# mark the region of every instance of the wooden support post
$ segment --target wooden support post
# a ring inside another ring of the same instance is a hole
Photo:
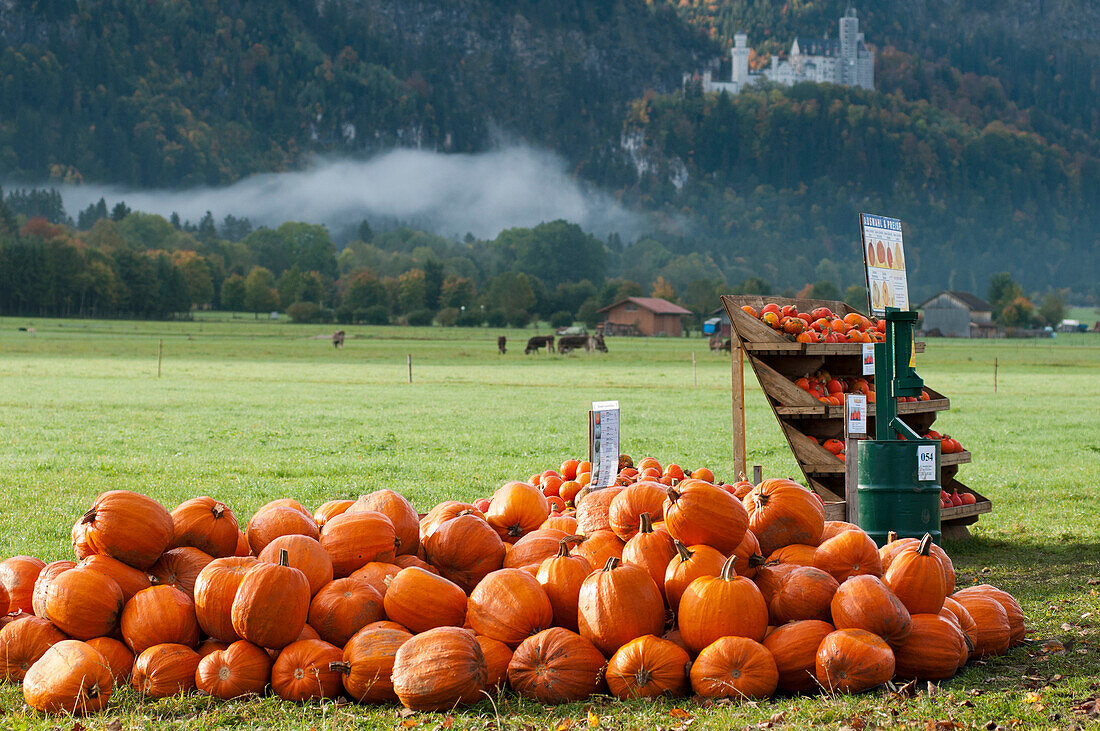
[[[162,361],[163,341],[161,338],[158,342],[158,366],[157,377],[160,378],[162,369]]]
[[[998,379],[998,359],[999,358],[995,357],[994,368],[994,393],[997,393]]]
[[[746,443],[744,376],[744,353],[739,336],[734,331],[731,335],[731,371],[732,393],[732,431],[734,462],[734,473],[739,474],[745,474],[747,467]]]
[[[412,361],[411,354],[407,354],[408,376],[408,383],[412,384]]]
[[[696,369],[696,356],[694,350],[692,353],[692,368],[693,384],[693,388],[697,386]]]
[[[754,485],[759,485],[763,480],[763,471],[761,465],[754,465],[753,470],[753,475],[752,480]]]

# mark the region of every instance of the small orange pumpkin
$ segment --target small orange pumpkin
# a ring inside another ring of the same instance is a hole
[[[579,701],[598,691],[602,685],[602,673],[607,661],[592,642],[578,634],[560,627],[553,627],[539,632],[523,641],[516,649],[508,667],[508,680],[511,687],[519,694],[545,704],[555,704]]]
[[[818,648],[815,671],[818,682],[829,691],[845,693],[859,693],[881,685],[894,676],[895,662],[893,653],[885,641],[877,635],[860,629],[836,630],[824,638]]]
[[[746,637],[726,636],[718,639],[703,649],[693,663],[690,671],[691,685],[696,694],[709,698],[761,698],[770,696],[775,692],[779,677],[775,661],[770,652],[762,644]]]
[[[608,663],[605,675],[609,691],[618,698],[627,699],[646,698],[663,696],[678,697],[686,695],[690,688],[688,672],[691,662],[687,651],[674,642],[650,634],[630,641],[617,650]]]

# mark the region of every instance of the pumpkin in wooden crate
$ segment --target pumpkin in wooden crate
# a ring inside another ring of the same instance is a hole
[[[730,636],[747,637],[758,642],[763,639],[768,627],[768,608],[758,588],[751,580],[736,576],[733,567],[735,558],[727,559],[718,577],[701,577],[694,580],[686,589],[679,604],[678,621],[680,632],[687,646],[696,654],[719,638]]]
[[[588,560],[582,555],[568,553],[569,543],[585,537],[577,535],[560,539],[558,550],[555,555],[544,560],[540,566],[535,578],[545,591],[552,607],[554,624],[573,631],[578,630],[578,602],[581,585],[593,569]]]
[[[394,691],[403,705],[416,711],[447,711],[459,705],[473,704],[483,698],[482,691],[486,688],[487,674],[484,656],[473,632],[461,628],[441,627],[413,636],[398,649],[395,656],[392,677]]]
[[[259,552],[258,559],[270,563],[278,563],[280,551],[287,550],[288,565],[301,571],[305,576],[309,585],[311,596],[315,595],[324,586],[333,580],[334,572],[332,559],[317,539],[302,535],[286,535],[274,539]]]
[[[240,639],[233,628],[231,614],[232,605],[239,587],[249,570],[259,562],[255,557],[227,557],[215,559],[202,570],[196,580],[194,598],[196,618],[203,632],[220,641],[229,643]]]
[[[93,553],[104,553],[139,569],[149,569],[172,543],[174,526],[171,514],[158,502],[147,496],[125,490],[114,490],[100,494],[80,520],[85,530],[85,539]]]
[[[199,691],[218,699],[227,700],[243,696],[261,694],[271,679],[272,659],[264,649],[244,640],[238,640],[224,649],[212,652],[201,658],[196,671],[196,685]]]
[[[135,655],[139,655],[152,646],[164,644],[180,644],[193,648],[199,644],[199,629],[194,602],[184,593],[172,586],[154,586],[137,593],[125,606],[121,618],[121,635]]]
[[[606,681],[610,692],[618,698],[627,699],[658,697],[678,697],[686,695],[690,689],[689,670],[691,661],[687,651],[672,641],[649,634],[631,641],[619,648],[609,660],[605,673]]]
[[[397,651],[413,635],[405,630],[381,628],[364,628],[349,640],[344,647],[341,661],[330,664],[330,668],[340,673],[345,690],[352,699],[360,703],[380,703],[396,701],[397,697],[394,691],[391,676]]]
[[[467,607],[467,597],[464,591],[456,584],[443,577],[417,567],[401,569],[389,582],[384,601],[385,614],[388,618],[401,624],[415,634],[440,626],[462,626],[465,622]]]
[[[282,551],[277,565],[259,561],[249,569],[240,584],[232,603],[230,612],[233,629],[240,638],[269,649],[280,649],[295,641],[306,622],[310,602],[309,585],[303,573],[288,565],[287,553]]]
[[[341,648],[319,639],[308,639],[293,642],[281,650],[272,667],[271,674],[271,686],[274,693],[284,700],[300,702],[315,699],[339,697],[343,691],[343,675],[338,667],[334,670],[332,664],[343,662],[343,652]]]
[[[196,672],[201,659],[192,648],[181,644],[167,643],[155,645],[144,650],[136,657],[131,678],[131,685],[141,693],[152,698],[162,698],[185,693],[195,688]]]
[[[28,616],[10,623],[0,630],[0,678],[15,682],[21,681],[32,665],[40,659],[51,646],[68,638],[48,620],[35,616]]]
[[[896,646],[905,641],[911,630],[911,616],[909,611],[882,580],[872,575],[860,575],[849,578],[839,586],[830,604],[830,612],[834,626],[838,629],[863,629],[879,636],[892,646]]]
[[[342,648],[351,637],[368,624],[382,619],[385,615],[382,598],[374,588],[364,582],[349,578],[332,580],[316,594],[311,601],[307,618],[308,624],[317,631],[321,639]]]
[[[198,549],[214,558],[233,556],[237,545],[239,528],[237,519],[233,511],[223,503],[207,496],[201,496],[184,501],[170,513],[174,525],[172,545],[176,547],[190,546]]]
[[[759,540],[762,554],[766,556],[778,549],[791,544],[819,545],[824,528],[824,509],[818,497],[804,487],[789,479],[765,479],[745,496],[743,504],[748,514],[748,527]]]
[[[664,629],[664,603],[659,590],[647,572],[635,566],[622,565],[618,559],[610,558],[601,570],[593,571],[582,584],[578,599],[578,624],[580,634],[590,640],[606,656],[612,655],[617,649],[631,640],[649,634],[660,635]]]
[[[778,689],[788,692],[815,692],[819,687],[815,676],[817,649],[823,639],[835,630],[834,626],[826,622],[818,620],[802,620],[792,622],[776,628],[765,637],[762,644],[772,653],[778,672]]]
[[[844,693],[859,693],[880,685],[893,678],[895,666],[894,654],[882,638],[868,631],[857,629],[845,629],[833,632],[824,638],[818,648],[815,672],[818,681],[826,690]]]
[[[704,648],[691,666],[690,675],[692,687],[696,694],[708,698],[763,698],[774,694],[778,681],[778,672],[775,661],[770,652],[762,644],[746,637],[726,636],[718,639]]]
[[[744,506],[726,491],[701,480],[690,479],[666,489],[666,499],[664,503],[664,524],[670,535],[686,545],[706,544],[727,555],[733,553],[743,539],[749,524],[748,515]]]
[[[399,493],[388,489],[381,489],[361,497],[343,512],[349,514],[372,511],[382,513],[389,518],[394,528],[395,536],[395,552],[397,556],[416,554],[420,546],[419,533],[419,516],[409,501]]]
[[[534,576],[520,569],[501,569],[487,575],[468,596],[467,621],[477,634],[495,638],[514,648],[530,636],[553,625],[553,607],[545,591]]]
[[[113,678],[105,660],[98,651],[86,643],[74,640],[63,640],[51,646],[27,673],[23,680],[23,695],[28,706],[42,712],[54,714],[64,713],[79,716],[98,711],[106,706],[112,694]]]
[[[606,660],[592,642],[576,633],[559,627],[552,627],[525,639],[516,649],[508,666],[508,680],[511,687],[519,694],[547,705],[579,701],[600,690]]]

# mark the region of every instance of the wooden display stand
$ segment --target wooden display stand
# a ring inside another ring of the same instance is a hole
[[[850,514],[854,519],[856,439],[842,460],[808,437],[814,437],[820,442],[832,438],[845,440],[845,407],[822,403],[795,384],[796,380],[823,368],[837,377],[862,376],[862,343],[794,343],[741,309],[746,304],[759,311],[765,304],[794,305],[805,313],[817,307],[826,307],[840,316],[857,311],[842,302],[774,297],[725,295],[721,298],[732,325],[731,342],[735,470],[743,474],[746,470],[744,410],[743,357],[750,363],[809,486],[825,500],[827,520],[847,520]],[[959,465],[971,462],[971,453],[965,452],[941,455],[941,487],[948,492],[973,493],[976,504],[942,509],[941,524],[950,530],[975,523],[980,514],[992,511],[991,502],[956,479]],[[911,428],[922,434],[931,429],[938,413],[950,409],[950,403],[947,397],[927,387],[931,400],[898,404],[897,411]],[[874,404],[868,404],[868,420],[874,423]],[[917,342],[916,352],[923,352],[925,344]]]

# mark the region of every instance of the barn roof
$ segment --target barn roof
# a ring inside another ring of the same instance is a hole
[[[606,312],[626,303],[629,302],[633,303],[656,314],[689,315],[691,311],[677,305],[662,298],[644,297],[629,297],[618,301],[606,307],[599,309],[598,312]]]
[[[964,305],[969,311],[992,311],[992,306],[988,303],[975,295],[964,291],[943,290],[919,305],[917,309],[923,309],[932,301],[945,294],[956,299]]]

